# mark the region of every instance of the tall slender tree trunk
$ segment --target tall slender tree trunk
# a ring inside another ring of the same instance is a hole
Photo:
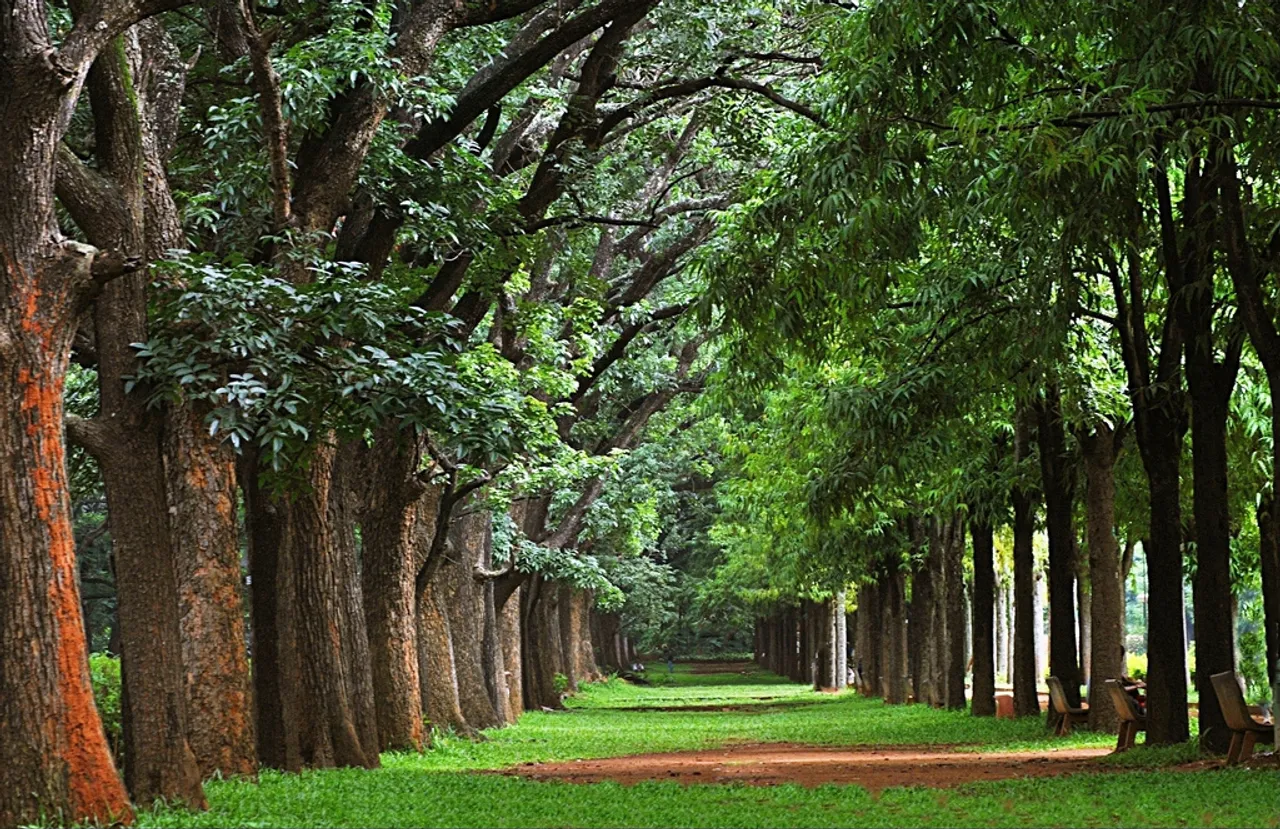
[[[994,616],[995,612],[994,533],[990,522],[971,520],[970,524],[974,562],[972,618],[973,666],[972,716],[995,716]]]
[[[1234,649],[1234,631],[1231,621],[1230,536],[1228,496],[1226,426],[1229,413],[1229,396],[1235,380],[1234,366],[1229,373],[1213,363],[1212,354],[1206,360],[1189,354],[1187,373],[1192,412],[1193,507],[1196,539],[1196,568],[1192,586],[1195,621],[1196,686],[1199,694],[1199,727],[1201,744],[1211,751],[1225,753],[1232,738],[1210,680],[1212,674],[1235,670]]]
[[[1179,464],[1182,440],[1174,422],[1157,415],[1160,424],[1152,424],[1152,434],[1143,453],[1149,480],[1149,493],[1152,519],[1149,546],[1145,545],[1147,560],[1148,594],[1153,600],[1148,603],[1148,738],[1152,745],[1185,742],[1189,736],[1187,704],[1185,634],[1182,595],[1182,572]]]
[[[1049,671],[1061,681],[1068,703],[1073,706],[1079,706],[1081,678],[1077,648],[1075,602],[1075,534],[1073,525],[1074,473],[1066,445],[1059,390],[1055,384],[1045,389],[1044,400],[1038,408],[1038,436],[1045,501],[1049,552],[1049,616],[1050,638]]]
[[[883,606],[884,622],[882,668],[885,678],[885,702],[891,704],[905,704],[907,695],[905,667],[905,575],[901,569],[895,566],[887,573],[883,583],[885,588]]]
[[[1118,678],[1124,673],[1123,640],[1124,597],[1121,555],[1113,530],[1115,523],[1115,490],[1114,467],[1124,436],[1104,422],[1080,437],[1086,484],[1086,538],[1089,566],[1091,631],[1089,717],[1090,728],[1095,731],[1114,733],[1118,728],[1118,714],[1108,696],[1104,680]]]
[[[1275,671],[1280,657],[1280,539],[1277,535],[1276,513],[1280,507],[1271,491],[1263,494],[1258,505],[1256,517],[1259,530],[1263,604],[1264,608],[1264,623],[1266,627],[1266,652],[1269,675]]]
[[[1034,504],[1031,494],[1021,487],[1015,487],[1011,496],[1014,514],[1013,539],[1014,589],[1013,676],[1014,711],[1017,716],[1039,715],[1036,656],[1035,584],[1033,542],[1035,524]],[[1020,412],[1015,429],[1015,461],[1020,463],[1030,456],[1030,439],[1029,418]]]
[[[965,585],[963,565],[964,541],[964,519],[957,514],[946,522],[945,541],[943,546],[944,562],[946,651],[945,658],[945,708],[962,711],[966,705],[965,687],[966,661],[965,647],[966,643]]]

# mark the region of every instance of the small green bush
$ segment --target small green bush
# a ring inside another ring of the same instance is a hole
[[[557,672],[553,678],[553,690],[558,696],[562,696],[568,692],[569,688],[569,681],[565,674]]]
[[[112,751],[118,765],[122,758],[121,693],[121,682],[120,663],[118,658],[105,654],[91,654],[90,659],[90,675],[92,688],[99,713]]]

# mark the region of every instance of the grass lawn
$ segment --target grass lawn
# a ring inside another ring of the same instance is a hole
[[[952,789],[895,788],[873,795],[857,785],[794,786],[696,785],[657,782],[634,785],[540,782],[475,772],[524,763],[719,747],[736,742],[789,742],[837,745],[963,744],[970,751],[1113,745],[1114,736],[1079,733],[1066,741],[1048,737],[1040,721],[979,719],[920,706],[891,707],[849,693],[821,694],[765,673],[696,675],[684,664],[670,677],[663,666],[649,672],[654,685],[640,688],[617,680],[586,687],[562,713],[527,713],[516,726],[492,732],[479,744],[443,735],[428,753],[383,755],[383,769],[322,771],[293,775],[265,772],[259,782],[213,781],[206,786],[212,808],[204,814],[162,808],[138,816],[141,826],[1117,826],[1280,826],[1280,772],[1218,769],[1191,773],[1148,768],[1189,756],[1187,750],[1134,751],[1118,759],[1135,769],[1112,774],[975,783]]]

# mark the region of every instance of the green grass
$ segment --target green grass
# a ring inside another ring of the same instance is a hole
[[[564,712],[526,714],[516,726],[491,732],[478,744],[444,735],[428,753],[383,755],[383,769],[309,772],[297,776],[266,772],[258,783],[215,780],[206,785],[212,810],[201,814],[162,808],[139,816],[141,826],[1045,826],[1181,825],[1275,826],[1280,815],[1280,773],[1236,770],[1188,773],[1146,768],[1189,759],[1188,749],[1134,750],[1118,760],[1133,771],[1052,779],[1029,779],[973,784],[955,789],[893,788],[874,796],[858,786],[770,787],[644,783],[630,787],[609,783],[587,785],[532,781],[480,772],[524,763],[715,747],[736,742],[783,741],[835,745],[949,744],[968,750],[1013,750],[1113,744],[1114,736],[1080,733],[1065,741],[1047,735],[1041,721],[981,719],[919,706],[889,706],[848,693],[823,695],[764,673],[695,675],[683,664],[668,681],[664,665],[648,674],[658,684],[641,688],[617,680],[585,687]],[[677,710],[710,705],[730,707],[728,711]]]

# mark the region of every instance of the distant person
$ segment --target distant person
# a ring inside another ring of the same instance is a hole
[[[664,646],[663,653],[664,659],[666,660],[669,674],[673,674],[674,670],[674,652],[670,646]]]

